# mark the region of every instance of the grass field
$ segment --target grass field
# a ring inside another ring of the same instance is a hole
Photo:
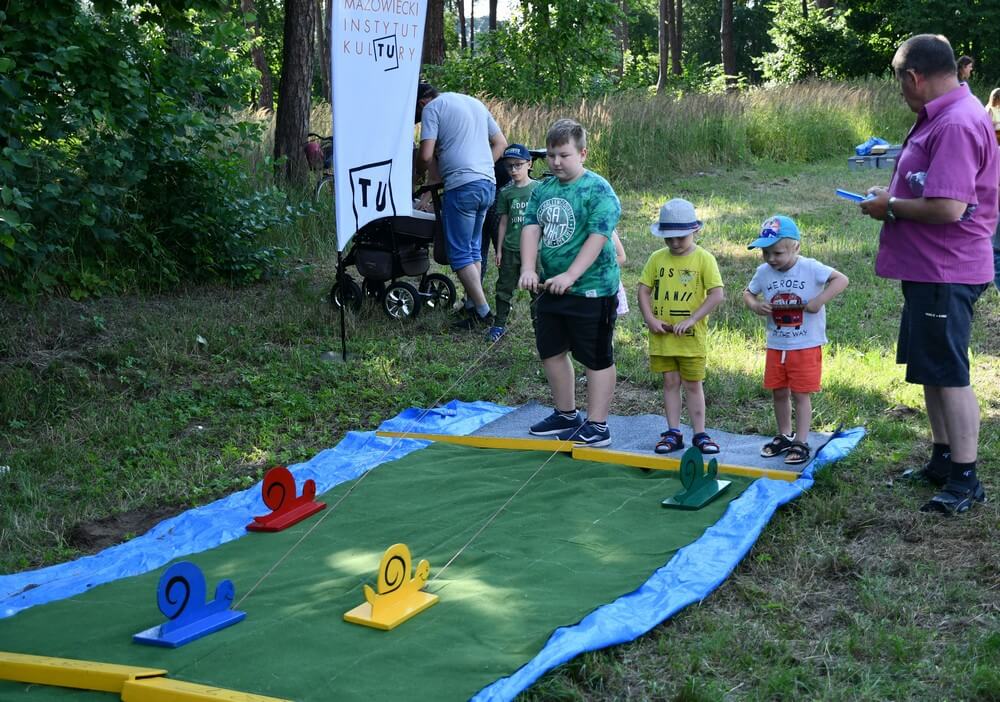
[[[920,390],[906,384],[893,356],[900,297],[897,284],[873,276],[877,226],[832,193],[835,187],[859,190],[888,178],[884,171],[847,172],[845,157],[808,163],[713,166],[618,187],[625,214],[620,228],[629,257],[623,273],[634,311],[619,322],[616,339],[620,383],[611,410],[618,415],[661,411],[659,383],[646,369],[644,329],[633,292],[644,259],[661,243],[647,231],[662,200],[679,195],[694,201],[707,225],[700,242],[718,257],[728,299],[712,318],[707,395],[709,425],[731,431],[770,434],[774,428],[769,395],[761,388],[763,326],[739,301],[760,256],[746,249],[763,218],[776,212],[793,216],[803,230],[803,251],[850,276],[850,288],[830,305],[824,389],[814,400],[814,426],[821,431],[864,424],[870,433],[849,459],[821,473],[812,491],[777,514],[747,558],[715,594],[633,643],[583,656],[544,678],[523,696],[528,700],[911,699],[1000,700],[1000,516],[995,501],[958,518],[944,519],[917,513],[929,490],[892,484],[901,468],[921,462],[931,448]],[[325,353],[339,350],[339,324],[326,299],[334,267],[327,238],[313,234],[288,272],[251,287],[194,287],[163,295],[109,298],[81,303],[63,299],[0,307],[0,572],[7,573],[67,559],[134,536],[169,514],[249,486],[272,464],[302,462],[352,429],[370,429],[407,406],[426,406],[456,398],[513,404],[550,398],[533,350],[524,300],[518,305],[510,336],[491,351],[480,337],[451,332],[442,314],[393,323],[372,307],[348,318],[350,363],[329,362]],[[983,407],[979,472],[991,497],[1000,497],[1000,296],[991,288],[979,303],[972,346],[973,382]]]

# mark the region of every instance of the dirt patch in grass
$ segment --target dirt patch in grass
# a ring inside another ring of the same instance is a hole
[[[68,545],[85,553],[93,553],[139,536],[160,522],[184,511],[187,507],[180,505],[172,505],[138,509],[76,524],[67,534]]]

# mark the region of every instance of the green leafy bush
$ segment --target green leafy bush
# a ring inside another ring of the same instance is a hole
[[[92,6],[70,0],[41,3],[13,0],[0,18],[0,287],[10,294],[27,295],[59,290],[77,297],[132,286],[168,286],[183,278],[254,278],[273,263],[282,251],[259,245],[258,234],[293,217],[279,192],[252,180],[238,154],[258,136],[251,126],[229,118],[252,75],[237,54],[245,35],[242,23],[212,8],[176,10],[169,5],[100,3]]]

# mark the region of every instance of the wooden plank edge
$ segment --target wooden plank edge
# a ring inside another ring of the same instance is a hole
[[[679,471],[680,459],[676,458],[600,448],[576,447],[571,453],[574,459],[617,464],[654,470]],[[718,463],[718,471],[720,475],[731,475],[757,478],[764,477],[792,482],[800,477],[799,473],[791,471]]]
[[[528,450],[569,453],[573,451],[573,442],[554,439],[537,439],[475,435],[466,435],[462,436],[437,434],[376,431],[376,436],[386,438],[400,438],[426,440],[478,448],[490,448],[514,450]]]

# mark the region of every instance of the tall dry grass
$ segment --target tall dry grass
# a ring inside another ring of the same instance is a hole
[[[485,100],[510,141],[541,149],[548,126],[559,117],[571,117],[581,122],[589,131],[589,166],[625,186],[636,187],[669,173],[676,174],[756,160],[790,162],[810,162],[850,152],[854,145],[876,134],[894,142],[900,141],[914,118],[899,97],[896,85],[892,81],[870,79],[846,83],[817,81],[717,95],[697,94],[652,96],[641,94],[617,94],[560,106],[528,106],[491,98]],[[251,155],[251,163],[258,163],[273,150],[273,116],[263,112],[250,117],[263,122],[265,127],[259,148]],[[331,130],[331,110],[329,104],[317,104],[312,108],[310,131],[328,135]]]
[[[808,162],[850,153],[853,146],[876,134],[893,141],[901,140],[913,117],[899,98],[894,83],[872,80],[850,83],[813,82],[720,95],[649,96],[639,95],[615,95],[561,107],[527,107],[490,99],[488,105],[510,140],[541,148],[548,125],[559,117],[571,117],[583,123],[590,133],[588,165],[626,187],[639,187],[668,173],[685,173],[712,166],[728,165],[757,159],[790,162]]]

